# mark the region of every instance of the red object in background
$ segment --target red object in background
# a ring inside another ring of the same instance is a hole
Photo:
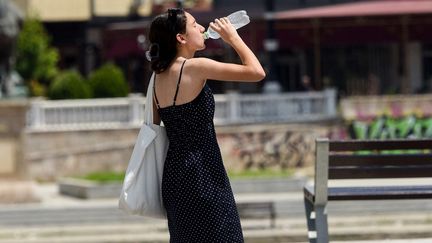
[[[144,34],[146,37],[149,24],[148,22],[141,22],[139,23],[124,23],[114,24],[106,29],[103,34],[103,54],[104,58],[108,59],[112,59],[120,57],[124,57],[133,55],[138,56],[146,54],[139,45],[137,40],[138,36]]]

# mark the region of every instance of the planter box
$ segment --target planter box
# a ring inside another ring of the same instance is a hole
[[[121,192],[122,184],[120,183],[98,183],[93,181],[82,179],[69,178],[65,178],[60,180],[59,185],[59,190],[60,194],[66,195],[79,198],[86,199],[108,198],[112,198],[119,197]]]

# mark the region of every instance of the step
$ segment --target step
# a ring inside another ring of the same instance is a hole
[[[72,224],[79,223],[91,224],[103,222],[132,222],[147,221],[139,217],[131,217],[120,211],[117,207],[116,202],[113,201],[107,204],[97,205],[97,202],[89,202],[88,204],[72,205],[61,207],[57,206],[52,208],[46,207],[32,207],[24,208],[0,207],[0,226],[18,225],[26,225],[28,226],[41,224],[45,225],[56,224]],[[347,217],[378,214],[379,215],[389,215],[394,214],[407,215],[428,212],[432,212],[432,203],[427,200],[401,200],[397,201],[382,201],[330,202],[328,209],[330,219],[334,217]],[[305,216],[303,203],[294,198],[283,202],[286,198],[281,201],[275,201],[276,218],[299,218],[303,220]]]
[[[84,243],[88,242],[95,243],[122,243],[137,242],[167,242],[169,238],[168,232],[152,232],[142,231],[142,229],[129,227],[126,233],[110,232],[91,234],[64,234],[66,235],[35,234],[29,233],[25,235],[16,234],[12,237],[5,238],[3,234],[0,238],[2,243],[22,243],[27,242],[38,243],[46,242],[59,243],[80,242]],[[342,227],[330,230],[330,236],[332,240],[346,242],[351,240],[382,239],[424,238],[425,237],[432,237],[432,226],[414,225],[408,226],[404,226],[402,231],[400,227],[388,226],[376,227],[376,226],[356,227]],[[251,243],[291,242],[306,242],[306,231],[298,229],[277,229],[265,229],[245,230],[244,234],[246,242]]]
[[[75,242],[92,242],[96,243],[103,242],[166,242],[168,235],[166,222],[155,220],[151,224],[145,223],[115,223],[109,224],[107,221],[102,224],[92,225],[82,225],[22,227],[5,227],[0,229],[0,242]],[[365,215],[358,217],[333,217],[329,218],[329,228],[331,237],[335,240],[368,239],[407,238],[432,237],[432,215],[418,214],[414,215]],[[286,219],[276,220],[276,228],[270,228],[270,220],[242,220],[242,224],[247,242],[289,242],[304,241],[307,234],[306,224],[305,219]]]

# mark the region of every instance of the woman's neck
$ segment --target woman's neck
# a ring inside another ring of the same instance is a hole
[[[189,51],[185,49],[179,49],[177,54],[177,58],[180,57],[182,57],[188,59],[193,58],[195,54],[195,51],[191,52],[193,51]]]

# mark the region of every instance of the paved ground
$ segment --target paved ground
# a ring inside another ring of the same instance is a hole
[[[361,241],[350,241],[350,243],[383,243],[387,242],[392,243],[430,243],[432,242],[432,238],[426,238],[424,239],[417,239],[409,240],[411,239],[395,240],[379,240]],[[336,241],[333,243],[337,243],[340,241]]]
[[[63,196],[58,194],[56,185],[52,184],[37,185],[37,194],[41,199],[40,203],[12,205],[0,205],[0,243],[20,243],[31,242],[35,243],[70,242],[112,243],[143,242],[168,242],[168,235],[165,221],[126,216],[117,209],[117,199],[89,200],[84,200]],[[401,201],[386,201],[340,202],[330,203],[328,210],[330,233],[336,242],[391,242],[395,243],[410,242],[422,243],[427,242],[432,242],[432,200]],[[247,243],[305,242],[307,233],[301,191],[293,191],[288,193],[244,193],[235,195],[237,201],[252,201],[267,198],[275,201],[277,217],[276,227],[271,229],[269,219],[241,219]],[[366,239],[370,241],[357,241]],[[370,239],[382,239],[374,241]]]

